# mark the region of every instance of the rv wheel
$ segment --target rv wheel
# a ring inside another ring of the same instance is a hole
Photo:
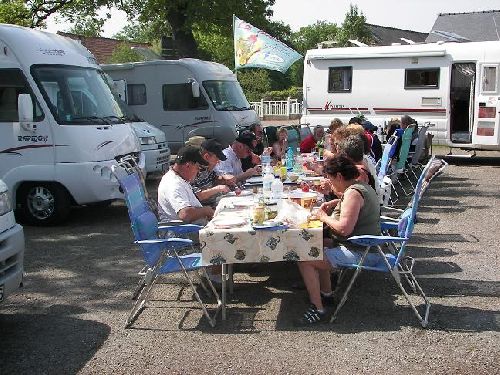
[[[18,206],[16,212],[19,217],[19,221],[29,224],[42,226],[58,224],[68,216],[70,209],[70,198],[66,190],[58,184],[43,182],[23,184],[18,190],[17,199]]]

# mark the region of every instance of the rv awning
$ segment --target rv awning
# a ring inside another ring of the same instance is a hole
[[[371,47],[349,48],[337,48],[313,50],[308,51],[306,58],[308,60],[325,60],[348,59],[384,58],[393,57],[440,57],[446,55],[446,50],[442,47],[438,49],[436,48],[425,49],[421,48],[415,48],[418,46],[402,46],[406,48],[396,48],[392,45],[387,47]]]

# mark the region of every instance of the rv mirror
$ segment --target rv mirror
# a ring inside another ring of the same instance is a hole
[[[190,80],[191,82],[192,94],[194,98],[196,98],[200,97],[200,88],[199,84],[196,80],[192,79]]]
[[[33,122],[33,104],[31,96],[28,94],[19,94],[18,99],[18,115],[19,121],[21,128],[25,130],[34,132],[36,130],[36,126]]]

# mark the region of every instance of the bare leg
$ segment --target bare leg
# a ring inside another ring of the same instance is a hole
[[[326,270],[320,269],[322,270],[318,270],[320,283],[320,288],[321,292],[326,293],[331,293],[332,291],[331,276],[331,270]]]
[[[330,266],[328,262],[324,261],[307,261],[305,262],[298,262],[298,266],[304,281],[306,288],[308,292],[311,303],[315,305],[318,310],[323,310],[323,305],[321,301],[320,286],[320,274],[328,274],[328,280],[329,278],[329,274]],[[331,284],[325,284],[325,289],[329,287],[331,292]],[[325,276],[321,276],[321,278],[326,278]],[[327,281],[325,280],[321,285]]]

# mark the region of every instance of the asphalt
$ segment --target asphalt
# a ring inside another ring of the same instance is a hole
[[[362,273],[336,322],[311,328],[295,328],[292,321],[305,309],[305,291],[291,288],[300,278],[295,265],[287,263],[240,267],[236,277],[235,293],[231,297],[227,322],[219,321],[214,329],[208,325],[187,288],[168,278],[162,279],[155,289],[149,304],[130,330],[123,327],[132,302],[130,297],[142,265],[139,253],[133,243],[126,208],[119,201],[107,208],[85,207],[75,209],[65,225],[46,228],[26,227],[25,284],[23,289],[0,306],[0,374],[47,374],[218,373],[273,373],[300,374],[336,373],[405,374],[409,373],[480,374],[500,373],[500,279],[499,274],[500,158],[488,156],[484,159],[449,159],[450,165],[442,176],[433,181],[422,202],[409,253],[416,261],[414,272],[432,304],[429,327],[422,329],[393,281],[387,275]],[[158,179],[147,182],[153,193]]]

